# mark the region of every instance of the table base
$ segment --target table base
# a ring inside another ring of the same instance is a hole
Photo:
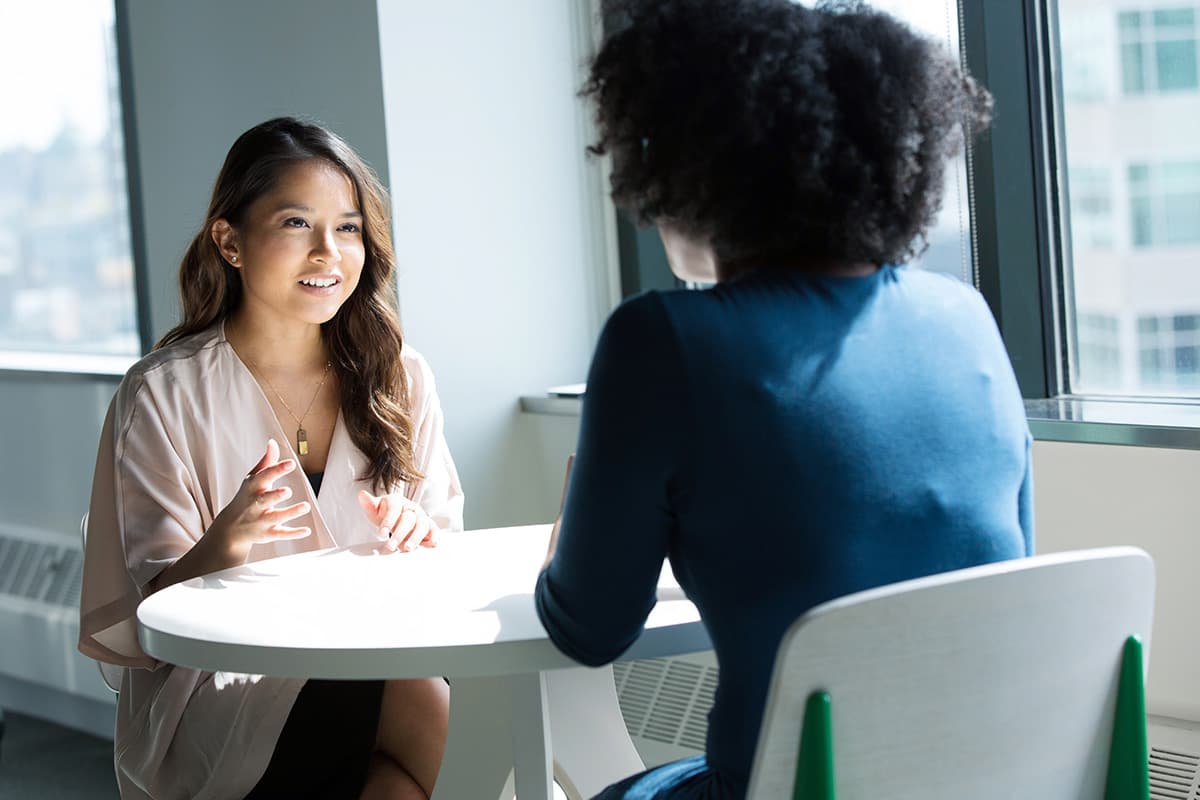
[[[580,668],[492,678],[455,678],[452,682],[448,740],[432,800],[512,800],[514,788],[520,800],[553,800],[552,779],[557,779],[570,800],[587,800],[615,781],[645,769],[621,716],[611,666],[598,669]]]

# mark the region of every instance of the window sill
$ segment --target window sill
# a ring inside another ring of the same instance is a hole
[[[1174,449],[1200,449],[1200,404],[1194,401],[1071,397],[1025,400],[1026,414],[1035,440],[1081,443],[1122,445]]]
[[[105,378],[120,380],[131,366],[139,360],[140,356],[98,355],[44,352],[28,352],[0,350],[0,375],[39,378]]]
[[[526,413],[559,416],[579,416],[582,408],[582,397],[565,397],[550,395],[541,396],[524,396],[520,398],[520,407],[522,412]]]
[[[1161,401],[1077,398],[1025,400],[1026,414],[1035,440],[1077,443],[1104,444],[1176,449],[1200,449],[1200,403],[1183,401]],[[520,397],[520,409],[526,413],[559,416],[579,416],[583,398],[544,395]]]

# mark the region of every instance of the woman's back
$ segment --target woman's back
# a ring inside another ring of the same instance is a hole
[[[589,379],[579,451],[563,518],[565,537],[539,592],[541,611],[556,642],[581,660],[597,663],[611,659],[635,637],[653,598],[625,592],[666,556],[708,625],[720,664],[720,683],[709,729],[708,765],[735,796],[744,790],[776,648],[784,629],[808,608],[836,596],[911,577],[1024,555],[1032,550],[1027,424],[1012,371],[989,312],[977,293],[953,280],[919,271],[886,267],[867,277],[850,278],[758,271],[706,291],[654,293],[631,300],[614,314],[601,339]],[[573,598],[602,598],[588,608]]]

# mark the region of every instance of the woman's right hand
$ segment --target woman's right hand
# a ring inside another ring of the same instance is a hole
[[[281,508],[274,507],[292,496],[288,487],[275,488],[273,483],[296,468],[296,462],[291,459],[279,460],[279,448],[275,440],[270,439],[264,455],[252,469],[231,501],[219,514],[195,546],[150,581],[150,592],[157,591],[178,582],[245,563],[254,544],[304,538],[312,532],[309,527],[288,527],[285,523],[310,512],[310,504],[304,501]]]
[[[229,552],[237,554],[247,553],[252,545],[307,537],[312,532],[308,526],[289,527],[287,523],[310,512],[311,508],[307,500],[280,508],[276,506],[292,497],[292,490],[286,486],[275,488],[274,482],[296,469],[295,459],[279,460],[279,447],[274,439],[270,439],[263,457],[250,471],[232,500],[218,515],[204,537],[216,537]]]

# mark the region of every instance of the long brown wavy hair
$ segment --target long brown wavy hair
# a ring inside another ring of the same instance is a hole
[[[413,422],[409,400],[408,379],[401,359],[402,335],[396,311],[395,258],[390,232],[387,194],[375,173],[344,140],[318,124],[283,116],[260,124],[242,134],[231,147],[216,181],[205,221],[183,256],[179,276],[183,319],[154,346],[156,350],[227,319],[241,306],[243,291],[240,273],[224,260],[210,234],[215,220],[224,219],[236,229],[243,224],[250,205],[274,188],[283,173],[297,163],[314,159],[327,161],[342,171],[353,183],[363,217],[364,263],[358,286],[332,319],[320,328],[340,384],[341,412],[350,437],[368,460],[368,473],[357,478],[371,480],[376,491],[423,478],[415,466]]]

